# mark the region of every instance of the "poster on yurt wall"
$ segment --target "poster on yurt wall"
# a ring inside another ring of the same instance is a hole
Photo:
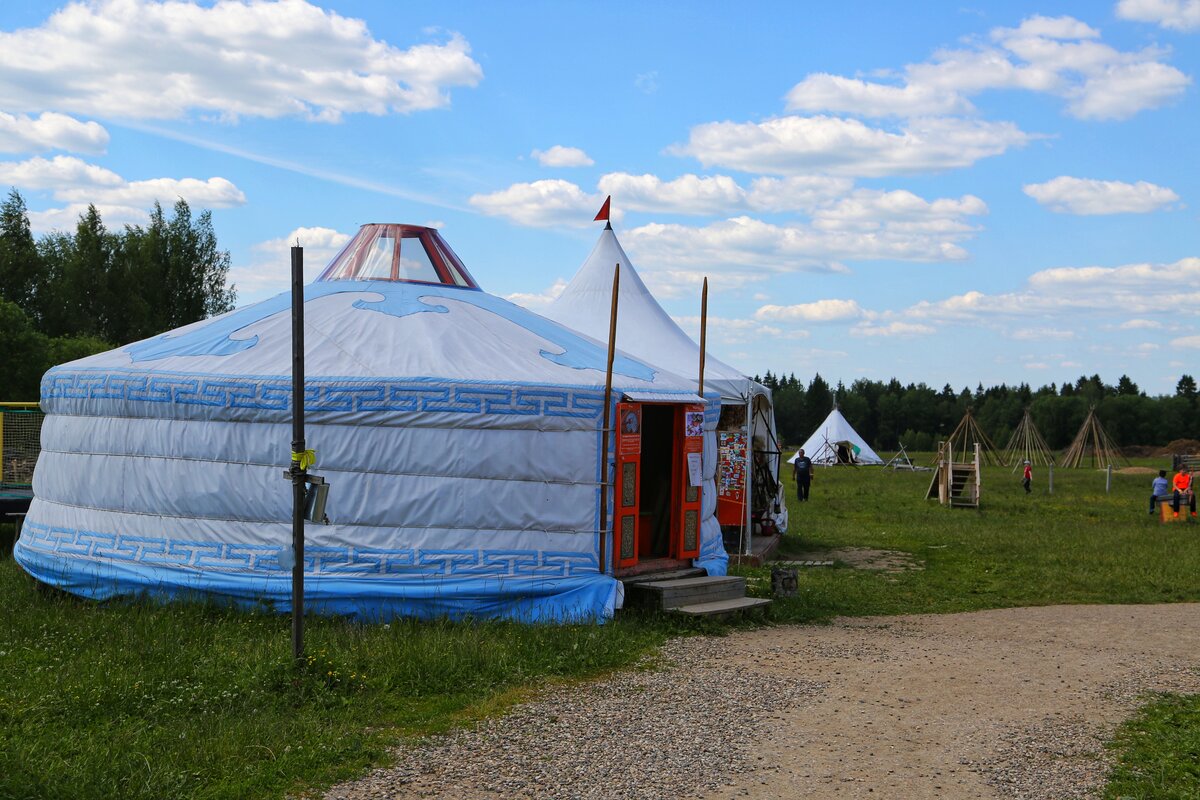
[[[640,446],[641,436],[641,406],[633,404],[618,404],[619,428],[619,452],[628,455],[639,454],[641,450]]]
[[[739,504],[744,503],[747,448],[747,437],[745,431],[718,431],[718,462],[717,485],[718,503],[722,500]]]

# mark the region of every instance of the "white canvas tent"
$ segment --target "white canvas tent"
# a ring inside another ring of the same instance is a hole
[[[649,363],[659,365],[677,374],[691,378],[694,387],[698,377],[700,348],[664,310],[650,292],[622,247],[610,225],[606,225],[593,249],[567,286],[543,313],[551,319],[596,338],[607,339],[609,329],[613,274],[616,265],[620,264],[618,315],[616,342],[619,348]],[[765,451],[766,468],[774,480],[778,478],[780,458],[772,398],[770,389],[710,355],[705,358],[704,390],[719,392],[722,405],[745,407],[744,429],[749,443],[758,442],[759,448],[746,447],[746,462],[753,458],[752,449]],[[787,530],[787,512],[780,483],[772,487],[767,514],[781,532]],[[747,463],[744,472],[747,484],[754,473],[752,464]],[[742,543],[749,552],[750,538],[748,534]],[[751,495],[751,486],[745,486],[746,497]],[[746,503],[746,515],[748,520],[750,503]]]
[[[503,616],[529,620],[604,618],[623,602],[621,585],[613,576],[614,553],[628,543],[600,530],[601,504],[611,506],[621,484],[602,493],[602,475],[616,456],[601,454],[606,345],[480,290],[435,229],[368,224],[305,292],[307,443],[318,452],[314,471],[329,480],[328,524],[306,526],[306,608],[374,620],[396,616]],[[245,603],[290,608],[291,483],[282,477],[290,458],[291,374],[290,298],[287,294],[147,340],[53,368],[42,381],[43,449],[33,478],[34,498],[14,554],[24,569],[43,582],[92,599],[146,593],[167,597],[202,593]],[[677,410],[678,430],[660,426],[659,440],[710,453],[720,410],[715,392],[703,406],[692,382],[621,353],[614,364],[614,407],[629,393],[661,412]],[[636,477],[659,480],[684,511],[673,511],[669,557],[690,558],[713,574],[724,574],[726,559],[714,513],[715,459],[703,458],[701,487],[644,470]],[[633,558],[659,556],[634,545]]]
[[[846,463],[880,465],[884,462],[855,430],[836,406],[828,416],[801,447],[814,464],[831,465]],[[789,463],[794,463],[798,453],[789,458]]]

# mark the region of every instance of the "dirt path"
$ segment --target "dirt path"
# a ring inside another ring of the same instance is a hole
[[[496,720],[397,750],[396,765],[330,791],[326,798],[648,798],[940,798],[1074,798],[1095,796],[1108,769],[1103,744],[1150,690],[1200,692],[1200,605],[1068,606],[935,615],[841,620],[831,625],[773,627],[720,637],[673,640],[664,650],[669,669],[629,671],[585,686],[560,687]]]
[[[788,709],[760,747],[766,766],[705,797],[852,798],[1085,798],[1102,786],[1105,770],[1103,743],[1148,690],[1200,691],[1200,605],[1163,606],[1069,606],[842,621],[830,627],[788,627],[737,634],[737,667],[769,675],[778,672],[824,682],[826,690],[806,703]]]

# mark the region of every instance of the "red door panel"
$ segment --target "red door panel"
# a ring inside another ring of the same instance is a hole
[[[702,405],[687,405],[679,408],[676,415],[677,427],[675,440],[677,455],[675,466],[677,497],[675,504],[679,511],[674,517],[677,522],[677,531],[673,548],[677,558],[697,558],[700,550],[700,534],[703,433],[704,410]]]
[[[613,520],[614,562],[619,569],[638,564],[638,545],[640,498],[642,411],[640,404],[632,403],[618,403],[617,408],[616,456],[616,475],[614,485],[614,511]]]

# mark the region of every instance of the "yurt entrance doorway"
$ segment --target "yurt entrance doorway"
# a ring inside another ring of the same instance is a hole
[[[698,556],[703,428],[703,410],[702,406],[662,403],[620,403],[617,415],[616,468],[614,531],[616,568],[626,570],[657,561],[681,561]]]

